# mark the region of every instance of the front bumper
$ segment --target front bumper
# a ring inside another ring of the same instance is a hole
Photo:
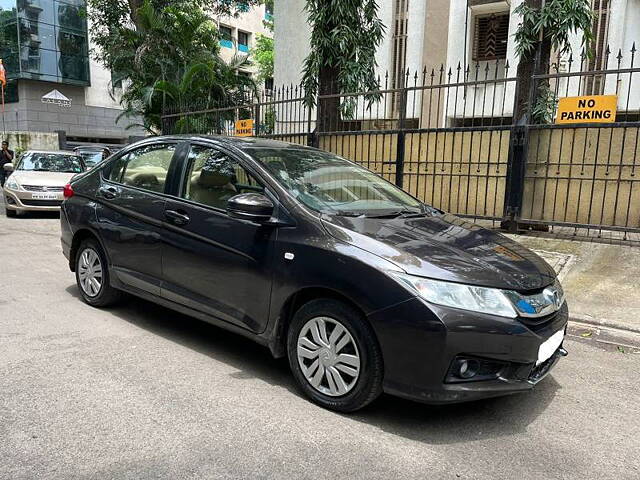
[[[521,320],[498,317],[431,305],[417,297],[406,302],[372,314],[369,318],[376,332],[382,348],[385,365],[384,390],[389,393],[413,400],[434,404],[462,402],[516,393],[530,390],[546,376],[565,352],[561,344],[552,355],[541,364],[537,365],[539,346],[558,331],[566,331],[568,312],[566,302],[561,309],[553,314],[538,320]],[[504,363],[504,367],[494,379],[450,383],[446,378],[452,364],[458,356],[466,356]]]
[[[6,209],[19,212],[34,211],[59,211],[64,198],[62,191],[48,192],[34,192],[22,190],[13,190],[5,187],[3,192],[5,207]]]

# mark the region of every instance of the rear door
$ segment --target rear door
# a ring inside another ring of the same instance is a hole
[[[113,272],[121,282],[132,288],[159,295],[162,280],[161,259],[162,224],[167,196],[165,191],[172,161],[179,146],[178,142],[166,142],[154,143],[139,147],[124,154],[112,164],[110,171],[104,173],[97,195],[97,208],[98,228],[108,253]]]
[[[229,217],[226,212],[227,200],[240,193],[265,191],[263,186],[251,172],[236,159],[220,148],[195,144],[190,147],[177,197],[169,198],[165,204],[165,241],[163,247],[163,282],[162,295],[167,299],[185,305],[255,332],[263,332],[267,323],[272,280],[270,267],[277,230]]]

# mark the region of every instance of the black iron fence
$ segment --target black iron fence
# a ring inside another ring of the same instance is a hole
[[[249,96],[244,104],[212,109],[196,105],[179,106],[163,115],[163,132],[235,135],[238,120],[249,119],[251,134],[321,148],[357,162],[391,181],[425,202],[460,216],[497,221],[510,220],[511,225],[559,225],[590,229],[640,232],[640,190],[637,177],[640,128],[640,92],[634,46],[626,55],[620,50],[615,56],[607,49],[604,70],[590,70],[586,54],[579,59],[559,58],[529,81],[536,94],[529,125],[515,125],[512,117],[517,83],[514,68],[502,60],[435,68],[406,74],[399,85],[391,84],[388,75],[379,79],[380,90],[322,95],[309,100],[300,86],[287,86]],[[617,117],[615,122],[554,124],[559,98],[585,95],[615,95]]]

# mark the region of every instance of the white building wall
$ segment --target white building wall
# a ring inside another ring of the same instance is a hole
[[[276,0],[274,7],[274,84],[276,88],[291,84],[298,85],[302,77],[302,71],[303,63],[309,51],[310,33],[310,27],[307,21],[307,14],[303,10],[306,3],[305,0]]]

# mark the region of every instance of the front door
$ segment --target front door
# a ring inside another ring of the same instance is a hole
[[[161,237],[166,198],[164,191],[170,165],[176,149],[176,143],[163,143],[143,146],[124,154],[114,162],[98,189],[96,210],[98,222],[96,226],[107,250],[113,274],[128,287],[159,295],[162,278],[161,263]]]
[[[165,222],[163,252],[163,297],[256,332],[265,331],[268,315],[272,280],[270,265],[277,230],[229,217],[226,212],[227,201],[236,194],[263,191],[263,186],[236,160],[221,150],[208,146],[192,145],[188,156],[179,196],[168,200],[165,205]]]

